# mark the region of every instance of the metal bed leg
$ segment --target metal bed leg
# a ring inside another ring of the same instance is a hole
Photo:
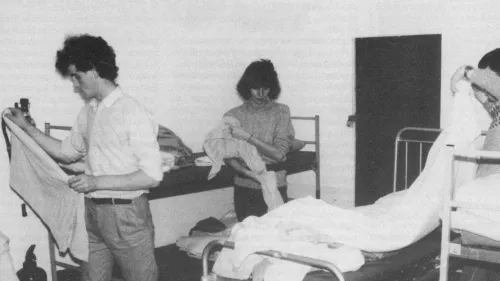
[[[55,247],[53,239],[51,236],[51,234],[49,230],[48,233],[49,247],[50,265],[51,269],[52,281],[58,281],[57,270],[55,252]]]
[[[336,266],[328,262],[321,260],[310,258],[300,256],[271,250],[272,251],[266,251],[256,252],[255,254],[263,255],[280,259],[294,262],[319,268],[327,271],[336,276],[339,281],[345,281],[343,274]],[[210,254],[214,249],[216,247],[220,247],[220,246],[231,249],[234,249],[234,243],[226,241],[225,242],[214,240],[207,244],[203,251],[202,258],[203,274],[200,281],[216,281],[216,276],[208,273],[208,259]]]
[[[454,146],[452,145],[447,145],[449,157],[451,161],[450,166],[450,183],[446,185],[443,191],[443,203],[442,226],[441,248],[440,263],[440,270],[439,281],[447,281],[448,276],[449,262],[450,240],[451,218],[451,204],[452,194],[454,186],[454,156],[453,152]]]
[[[315,171],[316,179],[316,199],[320,199],[321,197],[320,170],[320,130],[319,115],[315,115],[314,120],[315,118],[315,153],[316,167]]]

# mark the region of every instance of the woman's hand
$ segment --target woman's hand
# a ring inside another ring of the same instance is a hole
[[[451,89],[452,93],[456,93],[458,91],[457,86],[458,82],[462,80],[466,80],[468,79],[467,74],[467,72],[473,69],[471,66],[465,65],[457,69],[456,72],[452,75],[451,82]]]
[[[230,134],[235,138],[244,140],[248,141],[250,139],[251,135],[250,133],[246,132],[243,128],[234,126],[230,126],[229,129]]]

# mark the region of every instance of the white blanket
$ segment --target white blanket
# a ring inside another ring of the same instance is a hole
[[[210,181],[220,170],[225,158],[231,158],[235,157],[242,158],[251,171],[255,172],[262,187],[262,192],[264,200],[270,211],[284,203],[282,198],[277,188],[276,172],[272,171],[267,171],[265,162],[262,159],[256,147],[248,142],[237,138],[233,138],[229,131],[229,127],[240,127],[240,122],[235,118],[226,115],[219,125],[209,132],[203,144],[203,147],[208,157],[212,160],[213,164],[208,177]]]
[[[11,138],[12,148],[10,167],[10,185],[36,213],[49,229],[60,251],[65,252],[69,249],[74,257],[84,261],[88,261],[88,239],[85,227],[83,195],[76,192],[68,186],[69,177],[45,151],[28,135],[8,118],[3,118],[11,131]]]
[[[448,129],[440,135],[430,150],[425,168],[409,189],[379,200],[374,205],[348,210],[339,208],[309,197],[292,201],[272,211],[260,218],[250,217],[234,227],[229,240],[235,242],[235,251],[224,248],[214,266],[214,272],[222,276],[243,279],[248,277],[253,267],[264,258],[250,254],[256,251],[271,250],[280,250],[315,258],[320,258],[333,262],[343,272],[358,269],[364,261],[360,251],[381,252],[396,250],[409,245],[426,235],[439,225],[439,215],[441,207],[443,187],[450,182],[450,154],[446,145],[452,143],[459,149],[482,144],[475,141],[481,130],[477,127],[475,108],[477,102],[471,93],[469,84],[462,84],[460,92],[456,94],[453,100],[453,108]],[[307,270],[297,270],[300,265],[288,263],[284,266],[280,261],[280,270],[267,270],[265,281],[280,280],[302,280]],[[467,182],[475,178],[476,164],[472,162],[461,162],[456,165],[457,183]],[[341,243],[345,246],[332,250],[327,249],[323,243]],[[294,272],[294,276],[284,275],[288,272]]]
[[[17,281],[19,280],[17,276],[13,265],[12,258],[10,253],[9,240],[7,236],[5,236],[0,230],[0,281]]]
[[[455,200],[462,202],[466,202],[480,204],[486,204],[492,206],[496,206],[497,210],[464,209],[459,207],[456,212],[452,212],[452,228],[460,230],[464,230],[487,237],[494,240],[500,241],[500,174],[494,174],[489,176],[472,181],[465,185],[460,187],[456,195]]]

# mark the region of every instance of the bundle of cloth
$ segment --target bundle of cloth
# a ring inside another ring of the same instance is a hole
[[[241,126],[239,121],[235,117],[225,116],[220,123],[212,130],[207,135],[203,144],[204,151],[211,160],[213,164],[208,176],[209,180],[213,178],[220,170],[224,162],[224,158],[238,158],[242,159],[251,171],[255,172],[262,187],[263,197],[270,211],[284,203],[282,198],[277,188],[277,183],[275,171],[267,171],[266,166],[255,146],[244,140],[233,138],[230,132],[230,127],[237,127]]]
[[[484,111],[473,95],[469,84],[464,82],[459,85],[460,91],[455,94],[449,124],[432,146],[424,169],[409,189],[391,194],[380,199],[372,205],[349,209],[338,208],[323,201],[309,197],[294,200],[275,209],[261,217],[249,217],[233,227],[229,240],[235,243],[235,250],[223,249],[219,255],[213,269],[216,274],[226,277],[238,279],[246,279],[259,267],[259,278],[267,281],[278,280],[302,280],[310,267],[253,254],[257,251],[275,250],[328,261],[334,264],[343,272],[356,270],[364,264],[363,252],[387,252],[397,250],[412,244],[433,230],[439,225],[443,188],[450,183],[451,175],[450,167],[451,155],[447,144],[453,144],[456,149],[469,148],[479,149],[482,145],[479,137],[481,130],[476,117]],[[474,161],[455,163],[455,182],[459,185],[474,180],[477,165]],[[261,270],[264,263],[265,270]]]
[[[79,194],[69,187],[68,182],[69,177],[53,159],[29,136],[9,119],[3,116],[8,112],[8,108],[1,114],[11,133],[11,148],[10,177],[9,182],[11,187],[32,209],[49,229],[59,249],[63,253],[69,250],[76,259],[88,261],[88,239],[85,226],[84,211],[84,201],[83,194]]]

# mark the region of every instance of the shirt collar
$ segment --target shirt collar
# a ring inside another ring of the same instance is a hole
[[[105,106],[109,108],[116,100],[122,96],[123,96],[123,93],[120,87],[118,85],[101,103]],[[93,98],[94,99],[90,100],[89,105],[95,110],[97,109],[100,104],[100,103],[97,99]]]

